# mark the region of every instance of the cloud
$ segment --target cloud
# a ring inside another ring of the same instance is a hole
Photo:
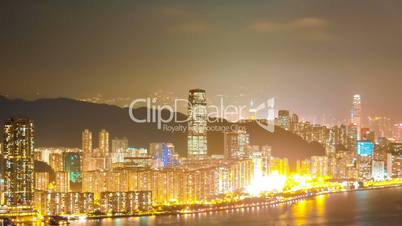
[[[253,31],[260,32],[266,32],[287,31],[295,30],[310,29],[318,29],[322,28],[327,27],[328,23],[328,21],[324,19],[313,17],[305,17],[289,21],[281,21],[263,20],[259,20],[254,22],[249,26]]]
[[[305,18],[301,18],[293,21],[290,25],[296,28],[320,28],[327,27],[328,25],[328,21],[320,18],[311,17],[307,17]]]
[[[257,21],[250,25],[250,29],[251,29],[257,32],[271,32],[275,31],[282,30],[285,28],[284,24],[278,23],[279,22],[267,21]]]
[[[261,20],[255,21],[249,25],[249,29],[255,32],[262,33],[266,33],[291,32],[298,35],[298,37],[304,40],[323,41],[327,41],[333,39],[333,36],[326,31],[329,25],[328,21],[322,18],[314,17],[304,17],[302,18],[298,18],[293,20],[285,21]]]

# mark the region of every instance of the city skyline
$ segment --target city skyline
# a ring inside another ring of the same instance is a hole
[[[272,100],[275,100],[274,109],[275,116],[279,116],[281,111],[287,111],[295,115],[303,121],[308,121],[314,124],[320,124],[329,126],[342,124],[346,125],[352,122],[351,115],[355,106],[353,98],[358,95],[361,101],[359,107],[364,106],[367,100],[362,100],[360,94],[354,94],[349,101],[346,105],[349,105],[349,109],[342,113],[343,117],[339,118],[334,117],[332,114],[318,114],[311,116],[304,114],[301,112],[290,110],[294,107],[282,107],[282,104],[278,103],[277,99],[271,97]],[[251,98],[250,102],[241,95],[240,102],[239,100],[232,102],[227,100],[234,99],[232,96],[231,98],[220,95],[214,99],[207,97],[208,103],[212,105],[218,105],[218,108],[233,105],[244,108],[239,116],[248,117],[256,113],[253,113],[256,102],[256,98]],[[178,112],[185,114],[189,113],[182,103],[184,97],[173,96],[173,92],[167,92],[170,95],[162,95],[166,92],[159,91],[148,96],[149,100],[154,101],[153,104],[161,106],[169,106]],[[386,116],[390,114],[380,115],[382,114],[370,114],[367,109],[364,109],[359,112],[360,127],[368,127],[372,126],[372,122],[380,119],[387,120],[390,124],[395,125],[400,123],[399,117]],[[131,103],[137,99],[124,98],[110,99],[103,99],[100,95],[90,98],[77,99],[77,101],[99,104],[104,104],[121,107],[122,108],[128,108]],[[59,97],[57,98],[42,98],[31,100],[27,100],[25,101],[55,100],[59,98],[66,98],[64,97]],[[147,107],[146,103],[140,102],[133,108]],[[217,118],[221,117],[227,120],[236,120],[230,117],[223,117],[219,114]],[[264,115],[254,116],[260,119],[264,119]],[[177,110],[175,107],[175,100],[179,102]],[[19,98],[13,99],[9,97],[9,100],[23,100]]]
[[[0,2],[0,225],[135,225],[139,226],[186,225],[246,226],[259,225],[401,225],[402,177],[402,1],[398,0],[229,0],[213,1],[164,0],[30,1]]]
[[[299,120],[297,115],[286,110],[280,110],[273,123],[284,130],[279,133],[289,133],[309,143],[314,142],[326,151],[318,155],[310,153],[307,158],[297,159],[295,168],[290,166],[289,156],[279,157],[275,154],[278,150],[268,142],[257,144],[252,138],[256,136],[251,125],[257,125],[266,130],[255,116],[232,123],[237,126],[221,130],[210,130],[207,114],[207,105],[206,90],[190,88],[188,98],[188,112],[189,118],[187,122],[187,152],[185,156],[176,152],[175,143],[165,142],[149,142],[149,148],[129,146],[129,140],[124,137],[111,139],[108,129],[100,129],[97,140],[92,139],[92,129],[86,128],[81,131],[81,148],[34,147],[35,141],[34,122],[27,118],[9,119],[4,122],[4,139],[0,154],[6,160],[0,166],[5,173],[0,187],[2,215],[6,222],[59,223],[77,219],[84,223],[88,220],[116,217],[125,217],[166,214],[172,215],[249,207],[277,206],[302,201],[318,195],[377,188],[401,186],[401,161],[400,124],[397,132],[390,137],[382,137],[374,132],[382,127],[381,123],[377,123],[380,128],[362,128],[360,122],[361,100],[359,95],[354,95],[349,124],[330,127]],[[208,148],[208,141],[207,131],[223,135],[223,143],[220,154],[212,154]],[[38,171],[37,166],[40,162],[50,168]],[[284,143],[296,139],[290,136]],[[166,121],[163,123],[179,123],[176,121]],[[139,124],[149,122],[145,121],[135,121]],[[300,150],[292,149],[293,155]],[[95,141],[99,144],[93,149]]]
[[[389,117],[396,121],[401,121],[402,107],[397,104],[400,100],[401,69],[402,29],[398,23],[401,19],[402,2],[396,1],[335,1],[321,0],[317,1],[275,1],[251,4],[238,1],[220,5],[209,1],[197,3],[174,1],[169,4],[157,1],[147,3],[126,1],[79,4],[69,2],[41,4],[27,3],[23,6],[16,4],[4,3],[0,13],[7,19],[1,21],[3,27],[0,45],[3,50],[0,62],[0,75],[9,82],[0,83],[1,94],[14,98],[30,99],[60,97],[83,99],[95,97],[100,93],[106,100],[122,98],[132,99],[147,96],[160,90],[171,92],[180,97],[187,97],[187,88],[200,88],[208,90],[211,99],[221,95],[236,98],[241,95],[246,96],[244,102],[254,99],[276,98],[279,108],[297,112],[309,120],[320,122],[324,114],[339,121],[348,119],[347,111],[350,107],[350,96],[359,93],[364,101],[365,118],[376,115]],[[19,87],[10,87],[8,83],[19,83]],[[229,80],[230,86],[220,86]],[[56,17],[52,12],[54,8],[58,12]]]

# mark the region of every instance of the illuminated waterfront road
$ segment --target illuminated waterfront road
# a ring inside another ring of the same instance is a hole
[[[402,225],[402,187],[383,189],[340,193],[328,195],[322,195],[287,206],[282,206],[271,208],[257,208],[241,209],[209,213],[191,214],[187,215],[132,218],[94,220],[83,222],[72,222],[72,225],[100,225],[104,226],[115,225],[159,226],[172,226],[176,225],[189,226],[261,226],[270,225],[274,226],[313,225],[385,225],[389,226],[398,225]]]

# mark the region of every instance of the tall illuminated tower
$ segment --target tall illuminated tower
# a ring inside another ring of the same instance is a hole
[[[4,150],[3,154],[6,161],[5,176],[5,197],[6,203],[9,207],[21,209],[28,208],[32,208],[34,195],[34,161],[33,157],[34,145],[34,138],[33,140],[34,133],[33,122],[28,119],[13,119],[11,118],[5,122],[4,129]]]
[[[92,152],[92,132],[87,129],[85,129],[82,133],[82,149],[83,153],[87,154]]]
[[[99,150],[104,154],[109,153],[109,133],[105,130],[104,129],[99,132]]]
[[[361,135],[360,137],[361,121],[361,98],[359,94],[355,94],[353,98],[353,104],[351,114],[351,123],[356,127],[357,131],[357,139],[360,140]]]
[[[290,120],[289,111],[287,110],[279,110],[278,113],[278,118],[279,126],[284,129],[287,130],[291,129],[290,128]]]
[[[188,125],[188,157],[194,159],[204,159],[207,155],[207,107],[206,94],[205,90],[199,89],[193,89],[189,91],[189,95],[188,100],[189,100],[188,111],[188,118],[189,116]]]
[[[257,118],[256,113],[257,113],[256,111],[255,104],[253,100],[252,99],[250,103],[249,114],[249,120],[256,120]]]

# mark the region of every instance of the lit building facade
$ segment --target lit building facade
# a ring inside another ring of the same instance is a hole
[[[189,91],[189,98],[188,115],[188,137],[187,141],[188,149],[188,157],[194,159],[204,159],[207,155],[207,122],[208,118],[207,107],[206,94],[205,90],[199,89],[194,89]]]
[[[49,180],[49,173],[47,172],[35,172],[35,190],[46,191],[48,190]]]
[[[388,179],[389,178],[401,178],[402,176],[402,158],[400,154],[391,153],[387,153],[386,170]]]
[[[372,170],[373,172],[372,165],[373,167],[372,160],[372,156],[364,156],[358,155],[358,161],[359,179],[362,180],[368,180],[372,179]]]
[[[224,134],[224,155],[225,159],[241,158],[245,156],[246,154],[247,145],[249,144],[249,135],[243,130],[236,130],[238,131],[234,131],[226,132]]]
[[[35,208],[43,215],[48,215],[50,216],[67,214],[71,215],[76,214],[85,214],[90,213],[94,211],[94,193],[78,192],[44,192],[35,194],[35,199],[39,201],[36,202],[37,207]]]
[[[350,124],[347,129],[347,134],[348,138],[346,147],[350,150],[353,151],[357,150],[356,149],[356,145],[358,138],[358,127],[356,125],[352,124]]]
[[[128,148],[128,139],[126,138],[116,138],[112,139],[112,147],[111,152],[114,153],[122,153],[127,152]]]
[[[357,129],[357,139],[360,140],[361,138],[360,134],[361,124],[361,99],[360,95],[357,94],[353,96],[353,102],[351,114],[351,124],[355,125]]]
[[[109,153],[109,134],[106,130],[102,129],[99,133],[99,146],[98,146],[100,153],[105,154]]]
[[[290,131],[292,132],[296,132],[298,129],[299,118],[297,114],[292,114],[291,118],[290,119]]]
[[[354,180],[358,178],[358,169],[357,156],[356,152],[347,150],[341,150],[336,153],[336,166],[335,171],[333,177],[336,179],[349,179]]]
[[[306,160],[297,160],[296,165],[296,173],[300,175],[309,175],[311,172],[311,161],[308,159],[304,159]]]
[[[311,174],[314,176],[320,177],[324,176],[328,176],[328,157],[326,156],[311,156],[311,167],[310,165]]]
[[[76,152],[67,152],[63,154],[64,164],[64,171],[69,173],[69,179],[71,183],[76,183],[81,182],[81,157],[80,153]]]
[[[60,153],[50,153],[49,156],[49,166],[55,171],[63,171],[64,169],[64,164],[63,155]]]
[[[93,143],[92,138],[92,132],[87,129],[85,129],[82,133],[82,150],[84,154],[93,152],[92,151],[93,146],[92,148]]]
[[[287,110],[279,110],[278,113],[278,125],[282,128],[286,130],[290,130],[290,120],[289,111]]]
[[[95,196],[99,196],[100,193],[106,191],[106,172],[101,171],[97,170],[98,171],[84,171],[82,175],[82,191],[85,192],[90,192],[95,194]]]
[[[69,173],[64,171],[56,171],[55,174],[55,191],[58,192],[69,192],[70,190],[70,184]]]
[[[100,196],[101,206],[101,211],[105,213],[114,213],[129,214],[133,214],[137,213],[141,211],[149,211],[152,207],[152,191],[133,191],[131,192],[102,192]]]
[[[33,158],[34,150],[34,126],[32,121],[28,119],[10,119],[5,122],[4,129],[4,149],[3,154],[6,161],[5,176],[4,175],[5,183],[5,195],[6,203],[9,207],[28,208],[33,208],[34,190],[34,162]]]
[[[253,174],[253,162],[249,159],[242,159],[244,160],[226,161],[218,160],[208,164],[193,165],[179,167],[163,168],[156,169],[150,168],[123,168],[105,172],[101,171],[89,171],[83,173],[83,191],[94,193],[95,197],[101,197],[103,193],[111,192],[114,193],[123,192],[152,191],[152,202],[155,204],[167,204],[171,203],[186,204],[210,200],[220,194],[233,191],[240,191],[252,182]]]
[[[175,149],[173,144],[169,143],[150,143],[149,148],[149,154],[152,159],[152,167],[155,168],[171,167],[177,164],[177,159],[175,159]]]
[[[385,179],[385,166],[383,161],[379,161],[373,160],[372,163],[372,179],[374,179],[376,181],[380,181]]]
[[[270,161],[270,173],[276,172],[280,174],[281,175],[288,175],[289,171],[289,166],[288,159],[286,158],[282,158],[272,157]]]

